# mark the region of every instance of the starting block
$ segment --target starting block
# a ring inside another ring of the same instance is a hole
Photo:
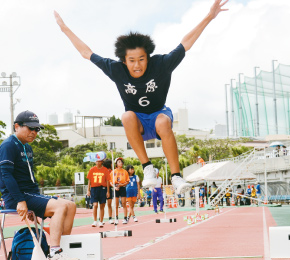
[[[290,244],[290,227],[288,226],[280,226],[278,227],[269,227],[270,250],[270,257],[273,258],[285,258],[289,259],[290,257],[290,250],[289,252]]]
[[[123,230],[121,231],[112,231],[100,232],[100,234],[102,238],[113,237],[127,237],[132,236],[132,230]]]
[[[60,246],[66,254],[70,255],[82,260],[91,259],[99,260],[103,260],[103,254],[102,247],[101,234],[97,233],[93,234],[70,235],[61,236]]]
[[[177,222],[176,218],[172,218],[174,219],[156,219],[156,223],[168,223]]]

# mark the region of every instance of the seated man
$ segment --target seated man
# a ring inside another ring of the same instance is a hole
[[[72,230],[73,222],[76,211],[76,206],[73,202],[59,198],[40,194],[33,171],[33,152],[31,147],[28,143],[34,141],[39,131],[45,128],[39,122],[38,117],[32,112],[28,111],[24,111],[17,116],[14,125],[15,134],[4,140],[0,147],[0,191],[4,200],[7,209],[16,209],[23,221],[26,218],[28,210],[32,210],[37,217],[43,218],[50,217],[50,253],[47,259],[56,260],[54,259],[70,260],[77,259],[65,256],[60,247],[60,241],[61,235],[70,235]]]

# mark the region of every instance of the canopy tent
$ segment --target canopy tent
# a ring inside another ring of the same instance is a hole
[[[213,163],[207,164],[192,173],[188,176],[186,178],[187,182],[203,181],[201,180],[208,181],[223,181],[227,179],[231,179],[237,175],[233,174],[238,165],[234,163],[231,161],[226,161],[224,162]],[[246,171],[241,174],[240,178],[241,180],[245,180],[256,179],[255,175],[251,173]]]

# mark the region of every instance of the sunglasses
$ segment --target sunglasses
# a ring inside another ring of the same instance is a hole
[[[27,127],[28,127],[28,128],[30,131],[34,131],[39,132],[41,129],[38,127],[30,127],[24,124],[22,125]]]

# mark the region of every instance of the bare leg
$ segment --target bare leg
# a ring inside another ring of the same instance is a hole
[[[162,141],[162,144],[163,150],[167,159],[172,173],[179,173],[180,171],[177,146],[174,134],[171,128],[171,121],[169,117],[164,114],[159,114],[157,117],[155,124],[157,134],[159,135]]]
[[[98,204],[99,203],[95,202],[93,204],[93,215],[94,221],[97,221],[97,216]]]
[[[124,213],[124,217],[127,217],[127,210],[126,201],[126,197],[121,197],[122,205]]]
[[[128,141],[135,152],[139,159],[142,164],[146,163],[150,160],[149,159],[146,152],[143,139],[141,134],[143,131],[143,127],[140,121],[134,112],[130,111],[126,111],[122,116],[122,123],[124,127]]]
[[[108,199],[107,202],[108,211],[109,217],[112,217],[112,199]]]
[[[72,202],[61,199],[56,200],[54,199],[50,199],[47,205],[44,216],[47,217],[51,217],[50,226],[50,245],[53,246],[59,246],[60,244],[60,239],[62,234],[69,235],[71,232],[71,228],[72,230],[74,216],[76,208],[75,204]],[[73,214],[71,215],[68,214]]]
[[[135,205],[134,201],[131,200],[130,202],[129,200],[130,212],[129,216],[134,216],[135,215],[134,212],[134,203]]]
[[[100,205],[100,221],[103,222],[104,214],[105,203],[101,204]]]
[[[118,216],[118,212],[119,202],[119,197],[116,197],[115,200],[115,204],[116,216]]]

